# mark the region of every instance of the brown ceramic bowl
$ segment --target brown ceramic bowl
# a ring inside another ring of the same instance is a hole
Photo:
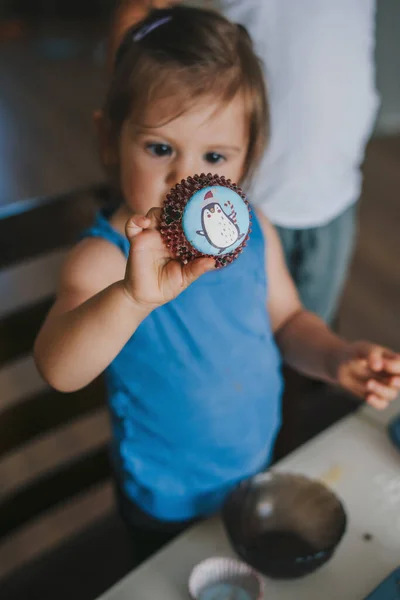
[[[320,482],[295,474],[266,472],[244,481],[228,496],[222,511],[223,522],[233,547],[239,556],[255,569],[270,577],[286,579],[300,577],[315,571],[331,558],[346,529],[346,514],[341,502],[333,492]]]

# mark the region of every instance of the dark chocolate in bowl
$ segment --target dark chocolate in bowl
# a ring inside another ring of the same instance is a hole
[[[233,547],[240,557],[260,572],[269,577],[287,579],[300,577],[315,571],[331,558],[346,529],[346,514],[342,503],[332,491],[320,482],[295,474],[267,472],[243,481],[226,499],[222,512],[223,523]]]

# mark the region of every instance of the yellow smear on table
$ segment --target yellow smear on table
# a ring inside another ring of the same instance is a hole
[[[332,485],[336,483],[342,478],[343,474],[343,468],[339,465],[334,465],[320,477],[319,478],[320,481],[326,485]]]

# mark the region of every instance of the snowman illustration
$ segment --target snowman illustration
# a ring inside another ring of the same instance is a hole
[[[205,195],[203,200],[204,204],[201,215],[201,221],[202,229],[195,232],[199,235],[204,236],[211,245],[218,249],[220,254],[235,243],[245,235],[241,234],[236,219],[236,212],[233,205],[229,200],[225,204],[230,212],[227,214],[219,203],[215,201],[213,193],[210,189]]]

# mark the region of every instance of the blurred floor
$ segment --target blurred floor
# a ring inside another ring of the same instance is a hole
[[[74,58],[56,61],[49,60],[37,50],[34,37],[0,44],[0,204],[11,203],[22,198],[57,194],[98,181],[103,177],[98,164],[91,121],[91,112],[101,101],[103,85],[103,68],[92,55],[102,37],[95,36],[89,40],[85,37],[82,51]],[[400,137],[374,139],[369,145],[365,167],[365,184],[360,210],[360,236],[341,310],[340,331],[350,338],[366,337],[400,350],[400,270],[399,266],[400,248]],[[23,536],[9,543],[0,553],[0,569],[8,570],[21,560],[59,541],[65,533],[68,523],[68,532],[89,523],[110,508],[113,503],[110,486],[94,491],[92,498],[84,498],[76,505],[67,507],[58,514],[51,514],[45,523],[32,528],[29,539]],[[38,442],[28,455],[21,452],[0,465],[0,493],[13,485],[13,474],[17,473],[18,482],[39,466],[57,459],[57,451],[65,458],[88,445],[88,435],[76,428],[51,441]],[[22,277],[25,284],[31,280],[36,294],[48,295],[55,286],[54,277],[50,272],[59,259],[59,255],[37,259],[25,270],[10,269],[0,280],[0,320],[11,307],[22,307],[25,300],[21,295],[18,282]],[[0,409],[11,402],[18,402],[26,393],[26,385],[32,381],[32,391],[43,385],[33,371],[33,363],[28,359],[7,365],[0,373],[2,392]],[[90,423],[90,436],[94,444],[108,436],[108,430],[104,418]],[[43,222],[43,229],[32,233],[45,236],[47,226]]]
[[[340,320],[340,332],[351,339],[363,338],[387,345],[400,352],[400,164],[400,136],[373,139],[369,144],[364,167],[365,175],[363,191],[359,215],[359,238],[348,282],[343,298]]]

